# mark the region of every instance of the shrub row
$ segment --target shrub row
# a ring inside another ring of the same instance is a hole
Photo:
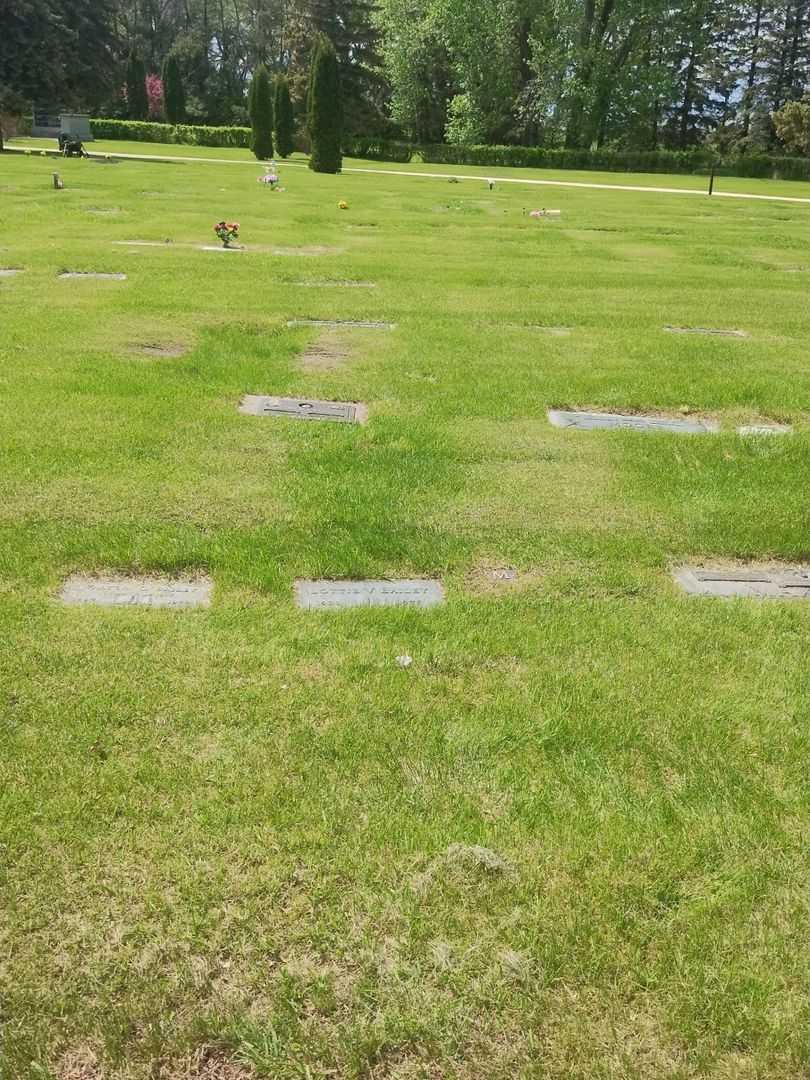
[[[684,174],[708,174],[712,164],[712,152],[700,149],[681,151],[674,150],[634,151],[549,149],[536,147],[508,146],[466,146],[442,144],[418,147],[423,162],[465,165],[527,167],[608,171]],[[794,158],[763,155],[737,155],[716,166],[719,175],[780,179],[810,180],[810,159]]]
[[[355,138],[343,137],[343,152],[345,156],[367,159],[403,163],[410,162],[417,148],[410,144],[375,138]]]
[[[107,119],[91,119],[90,124],[94,137],[100,139],[124,140],[217,147],[237,147],[250,148],[251,129],[247,127],[198,126],[182,124],[177,125],[149,122]]]
[[[484,145],[468,146],[445,144],[419,146],[376,138],[343,138],[343,152],[346,156],[407,164],[418,153],[425,163],[477,166],[521,167],[680,174],[708,174],[712,164],[712,154],[704,149],[687,150],[628,151],[551,149],[536,147]],[[96,138],[169,143],[216,147],[250,147],[251,128],[179,125],[121,120],[93,119],[90,127]],[[745,177],[810,181],[810,159],[760,155],[738,155],[729,158],[715,168],[719,175]]]

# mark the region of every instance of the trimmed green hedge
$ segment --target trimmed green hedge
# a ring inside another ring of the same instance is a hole
[[[679,174],[708,174],[712,165],[712,153],[701,149],[685,151],[664,150],[652,151],[574,150],[515,146],[466,146],[442,144],[418,147],[423,162],[462,165],[523,167]],[[757,155],[737,155],[716,166],[716,172],[721,175],[778,179],[810,180],[810,159]]]
[[[407,164],[417,152],[424,162],[476,166],[526,167],[559,169],[708,175],[712,164],[711,152],[701,149],[682,151],[666,150],[648,151],[575,150],[493,145],[465,146],[445,144],[420,146],[376,138],[343,138],[342,150],[346,156]],[[91,130],[96,138],[221,147],[250,148],[251,128],[178,125],[122,120],[91,119]],[[758,178],[810,181],[810,159],[761,155],[737,155],[716,166],[717,175]]]
[[[342,141],[343,155],[351,157],[401,163],[406,163],[411,161],[416,148],[410,144],[374,138],[355,137],[355,138],[344,137]]]
[[[239,147],[250,148],[251,129],[247,127],[232,127],[198,126],[183,124],[173,125],[169,124],[123,120],[91,119],[90,124],[94,138],[103,139],[137,141],[217,147]]]

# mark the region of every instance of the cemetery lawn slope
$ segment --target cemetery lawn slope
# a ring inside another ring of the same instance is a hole
[[[680,564],[810,564],[809,207],[587,190],[542,191],[396,176],[322,175],[280,165],[281,193],[257,183],[262,166],[71,161],[0,155],[0,194],[8,227],[0,241],[0,291],[0,941],[0,1074],[20,1080],[300,1080],[805,1078],[810,1070],[808,939],[810,603],[688,597],[671,577]],[[440,581],[445,601],[432,607],[297,608],[295,582],[396,578]],[[212,598],[208,608],[65,605],[59,590],[78,575],[184,582]],[[549,408],[709,421],[719,429],[709,434],[558,428],[548,422]],[[328,422],[239,412],[245,395],[362,404],[364,422]],[[245,251],[218,251],[213,224],[237,220]],[[741,438],[737,426],[787,424],[792,434]],[[737,330],[746,336],[670,333],[664,327]],[[560,218],[529,218],[538,205],[561,210]]]

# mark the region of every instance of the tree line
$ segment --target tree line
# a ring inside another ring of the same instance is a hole
[[[689,0],[677,5],[658,0],[235,0],[0,0],[0,95],[48,105],[91,108],[100,115],[141,118],[151,114],[192,123],[249,124],[253,78],[263,66],[272,80],[284,76],[298,127],[305,121],[314,44],[322,34],[334,47],[339,71],[345,134],[433,143],[496,143],[551,147],[646,150],[711,145],[721,150],[810,152],[810,0]],[[139,73],[153,78],[150,93]]]

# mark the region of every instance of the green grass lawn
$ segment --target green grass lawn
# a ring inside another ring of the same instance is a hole
[[[283,195],[256,184],[260,169],[198,164],[58,162],[66,189],[51,190],[52,161],[8,154],[0,159],[0,267],[23,269],[0,283],[0,1075],[11,1080],[515,1080],[805,1079],[810,1071],[809,896],[810,604],[692,599],[676,591],[669,569],[683,559],[810,559],[810,304],[810,207],[618,192],[530,189],[393,176],[322,176],[282,167]],[[210,610],[64,608],[55,593],[74,573],[209,574],[216,586]],[[299,611],[292,601],[297,577],[441,577],[448,601],[434,610]],[[723,430],[710,436],[564,431],[547,423],[547,407],[589,407],[712,417]],[[240,416],[242,394],[298,395],[367,403],[365,426]],[[285,325],[302,317],[394,321],[394,331],[342,331],[345,357],[332,368],[301,359],[322,331]],[[220,217],[241,221],[245,253],[200,252]],[[792,423],[792,436],[741,440],[734,425],[765,420]],[[738,328],[747,339],[668,335],[663,324]],[[126,272],[127,281],[58,278],[61,270]],[[531,221],[522,211],[541,204],[562,209],[561,220]],[[514,582],[491,582],[488,568],[516,568]],[[169,240],[164,247],[120,247],[115,240]]]

